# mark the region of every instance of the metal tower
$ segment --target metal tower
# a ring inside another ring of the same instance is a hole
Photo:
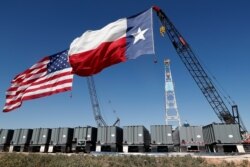
[[[218,117],[223,123],[231,124],[235,124],[235,123],[239,124],[241,133],[244,134],[247,130],[239,114],[237,105],[231,105],[235,103],[229,103],[232,109],[231,113],[223,98],[223,94],[216,89],[215,85],[212,80],[212,79],[207,73],[192,50],[190,46],[173,24],[163,11],[159,7],[154,6],[153,8],[157,13],[162,25],[160,31],[162,35],[167,34],[175,49],[177,53],[186,67],[198,86]]]
[[[181,126],[181,122],[180,117],[178,112],[178,108],[177,106],[175,94],[173,80],[172,82],[172,77],[170,67],[170,61],[171,60],[167,59],[165,61],[164,59],[165,71],[165,101],[166,119],[165,117],[166,125],[168,125]],[[171,124],[169,123],[172,122]]]

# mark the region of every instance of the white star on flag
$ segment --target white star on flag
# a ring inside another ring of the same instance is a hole
[[[135,38],[133,44],[137,43],[139,40],[145,40],[144,33],[149,29],[145,29],[142,31],[140,27],[139,27],[137,32],[132,34],[134,37]]]

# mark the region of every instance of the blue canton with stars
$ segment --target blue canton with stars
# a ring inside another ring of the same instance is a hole
[[[47,65],[47,68],[48,74],[58,71],[63,70],[61,69],[69,68],[70,66],[69,62],[68,61],[68,50],[67,50],[60,52],[53,55],[49,56],[50,61]]]
[[[150,8],[150,9],[146,11],[131,17],[127,18],[127,23],[126,42],[127,40],[126,47],[126,58],[129,59],[134,59],[141,55],[148,54],[154,54],[154,43],[153,38],[152,19],[152,8]]]

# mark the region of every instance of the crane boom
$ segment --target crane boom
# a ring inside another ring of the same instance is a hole
[[[161,21],[162,25],[161,29],[160,29],[162,34],[166,32],[173,45],[182,61],[195,81],[212,108],[213,109],[220,120],[225,123],[238,123],[242,132],[246,132],[247,131],[241,119],[239,118],[238,111],[234,110],[239,108],[232,106],[233,111],[233,115],[232,115],[221,97],[219,93],[216,89],[212,81],[202,66],[189,45],[183,37],[178,31],[170,20],[165,14],[162,10],[157,7],[154,7],[154,9],[157,13],[157,14]]]
[[[98,127],[101,126],[108,126],[104,119],[103,118],[101,112],[99,103],[98,98],[96,91],[95,84],[93,76],[89,76],[88,78],[87,76],[87,83],[89,91],[92,107],[95,120]],[[117,119],[113,124],[113,126],[117,126],[118,125],[119,127],[120,119],[118,116]]]
[[[87,76],[87,83],[89,91],[92,107],[94,115],[95,120],[97,124],[97,126],[107,126],[107,125],[103,118],[101,114],[99,103],[97,95],[94,81],[93,76],[89,76],[88,78]]]

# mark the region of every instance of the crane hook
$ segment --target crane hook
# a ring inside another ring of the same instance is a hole
[[[160,32],[161,36],[165,37],[164,36],[165,32],[166,34],[166,27],[162,25],[160,28]]]

